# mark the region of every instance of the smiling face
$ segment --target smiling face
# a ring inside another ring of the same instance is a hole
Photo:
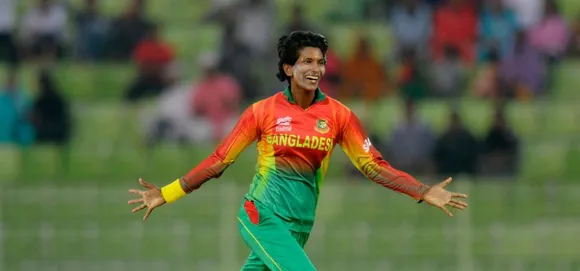
[[[320,81],[325,72],[326,59],[322,52],[319,48],[311,47],[304,47],[299,53],[298,59],[294,65],[284,65],[285,74],[290,77],[293,85],[305,90],[312,91],[317,89]]]

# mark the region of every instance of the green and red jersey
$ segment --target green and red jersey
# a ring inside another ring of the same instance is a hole
[[[351,110],[336,100],[326,96],[322,91],[317,90],[314,103],[305,110],[294,102],[289,88],[270,97],[255,103],[245,110],[235,127],[212,154],[186,175],[183,179],[192,191],[197,189],[205,182],[212,178],[217,178],[234,162],[241,152],[257,140],[258,158],[256,168],[256,173],[246,198],[260,203],[293,226],[291,230],[298,232],[309,232],[313,226],[318,199],[321,187],[328,168],[332,152],[338,143],[356,167],[369,179],[393,190],[419,200],[427,188],[408,174],[393,168],[372,145],[359,120]]]

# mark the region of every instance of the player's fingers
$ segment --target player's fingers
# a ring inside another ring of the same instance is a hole
[[[468,204],[465,202],[458,200],[451,200],[450,202],[464,207],[468,207]]]
[[[149,208],[149,210],[148,208],[143,218],[143,221],[145,221],[150,215],[153,210],[153,208]]]
[[[452,197],[463,198],[468,198],[468,195],[467,194],[459,193],[452,193]]]
[[[143,204],[137,207],[132,210],[133,213],[137,212],[147,207],[147,205],[145,204]]]
[[[466,207],[462,205],[458,204],[454,202],[449,202],[448,205],[452,207],[460,210],[464,210]]]
[[[139,178],[139,183],[144,187],[150,189],[154,186],[153,185],[147,182],[141,178]]]
[[[145,201],[144,200],[143,198],[141,198],[137,199],[129,200],[128,203],[129,204],[141,203]]]
[[[139,195],[143,195],[143,191],[138,190],[134,189],[129,189],[129,193],[137,194]]]
[[[444,211],[449,217],[453,217],[453,215],[445,206],[441,206],[440,209]]]
[[[150,184],[144,180],[142,179],[144,178],[139,178],[139,184],[144,187],[146,188],[150,188],[148,187],[152,184]]]
[[[439,184],[439,185],[441,188],[445,187],[450,183],[452,182],[452,177],[447,178],[445,181],[444,181]]]

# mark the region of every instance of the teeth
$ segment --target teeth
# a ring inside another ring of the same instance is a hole
[[[305,78],[312,80],[318,80],[318,77],[312,76],[308,76]]]

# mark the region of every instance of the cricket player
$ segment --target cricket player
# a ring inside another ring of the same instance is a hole
[[[392,167],[373,146],[356,115],[347,107],[324,93],[318,85],[325,72],[326,54],[328,47],[325,37],[317,33],[298,31],[280,37],[277,47],[279,59],[277,79],[288,82],[286,89],[248,107],[243,113],[235,127],[211,155],[185,175],[161,188],[140,179],[140,183],[146,190],[128,190],[141,197],[130,201],[129,204],[141,203],[132,212],[148,209],[142,219],[146,220],[154,209],[167,203],[171,203],[199,188],[206,181],[220,176],[252,142],[257,141],[258,157],[256,172],[249,191],[242,200],[237,219],[241,236],[252,251],[241,270],[246,271],[270,270],[277,271],[307,271],[316,270],[306,254],[304,248],[314,223],[318,198],[333,150],[338,143],[352,162],[367,178],[385,187],[408,196],[417,202],[425,202],[443,210],[447,215],[452,216],[447,206],[462,210],[467,207],[466,203],[458,199],[468,195],[446,191],[445,186],[451,182],[450,178],[436,185],[430,187],[416,180],[411,176]]]

